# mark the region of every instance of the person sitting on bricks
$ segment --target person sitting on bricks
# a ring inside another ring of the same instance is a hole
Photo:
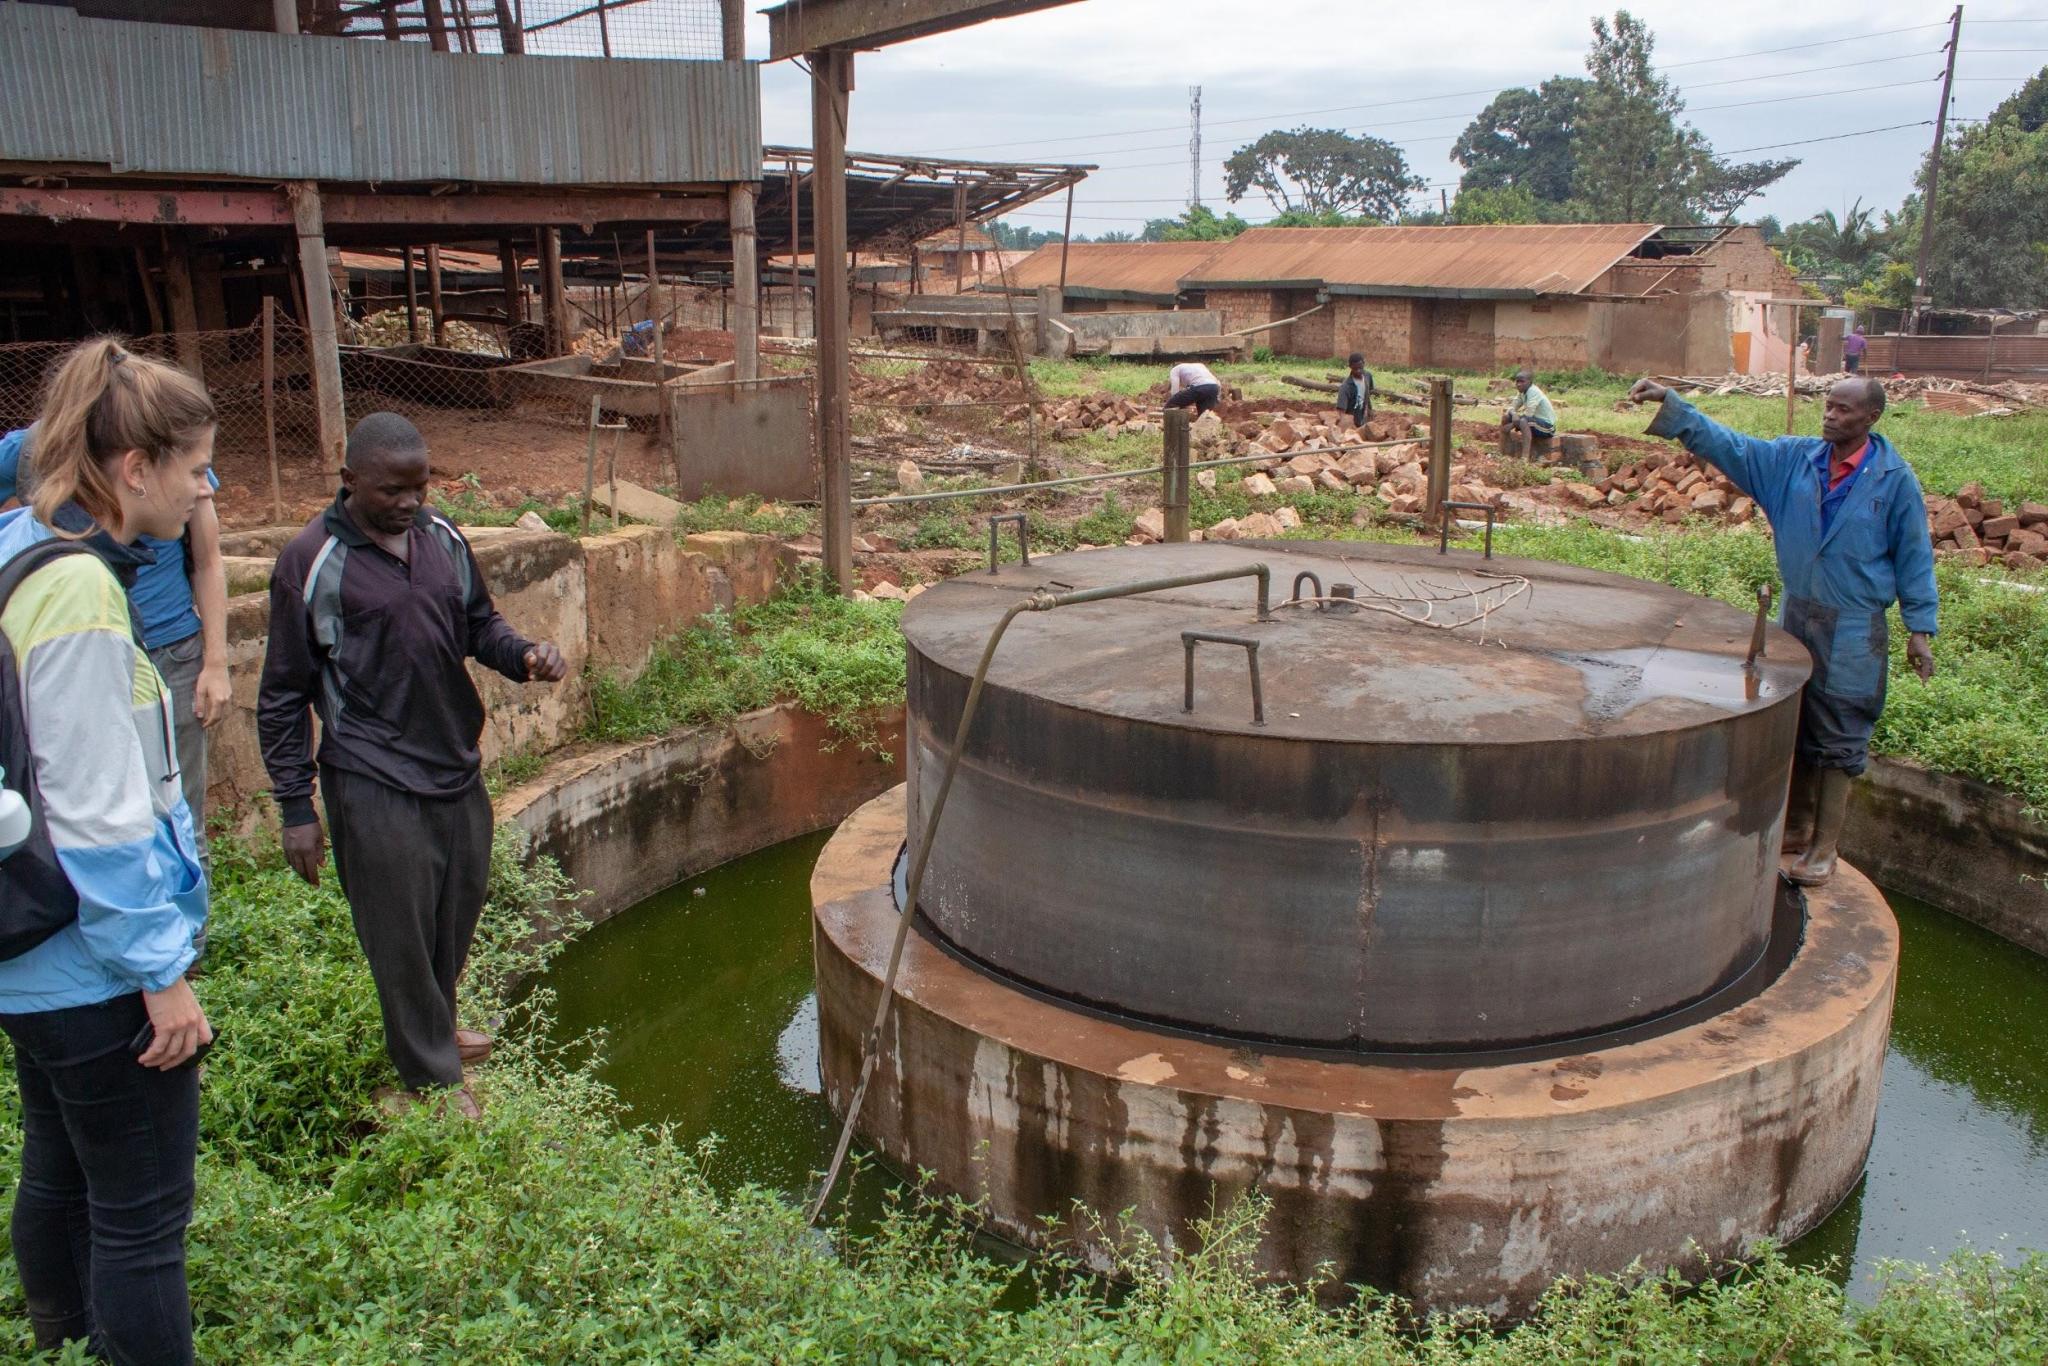
[[[311,798],[317,775],[333,837],[335,865],[377,991],[387,1048],[408,1096],[384,1098],[391,1104],[442,1088],[457,1113],[477,1115],[461,1065],[488,1054],[489,1036],[457,1029],[456,990],[485,899],[493,824],[477,748],[485,713],[464,661],[473,658],[516,682],[562,680],[568,667],[555,645],[525,640],[498,614],[466,538],[428,503],[429,459],[424,437],[407,418],[383,411],[362,418],[349,437],[339,495],[280,553],[272,577],[269,638],[258,703],[259,739],[281,815],[285,858],[306,883],[318,885],[323,835]],[[309,708],[322,723],[316,756]]]
[[[1525,367],[1514,373],[1513,382],[1518,392],[1517,397],[1503,414],[1501,420],[1504,434],[1510,430],[1516,433],[1518,446],[1525,453],[1533,450],[1534,438],[1549,439],[1556,435],[1557,421],[1554,407],[1542,389],[1534,383],[1533,371]]]
[[[1782,847],[1797,856],[1788,876],[1805,887],[1826,884],[1834,869],[1852,780],[1866,768],[1870,738],[1885,702],[1888,658],[1887,610],[1897,600],[1908,634],[1907,656],[1923,683],[1936,671],[1930,643],[1938,624],[1932,547],[1920,485],[1893,445],[1871,430],[1885,409],[1885,390],[1875,379],[1851,378],[1835,383],[1826,397],[1821,437],[1750,438],[1712,421],[1665,387],[1645,378],[1632,387],[1630,399],[1661,405],[1648,433],[1678,440],[1688,451],[1722,471],[1763,509],[1772,529],[1783,586],[1782,627],[1805,643],[1815,663],[1803,695]]]
[[[1221,383],[1206,366],[1197,362],[1183,362],[1173,366],[1169,373],[1169,393],[1165,409],[1192,407],[1197,418],[1214,410],[1222,400],[1223,392]]]
[[[1348,375],[1339,387],[1337,403],[1339,411],[1352,418],[1355,428],[1364,428],[1373,417],[1372,396],[1375,390],[1373,376],[1365,367],[1365,358],[1361,352],[1352,352],[1348,358]]]

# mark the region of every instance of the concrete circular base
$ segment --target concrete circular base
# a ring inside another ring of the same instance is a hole
[[[1166,1246],[1187,1245],[1191,1224],[1255,1189],[1271,1203],[1257,1258],[1263,1271],[1305,1281],[1327,1265],[1338,1287],[1356,1281],[1405,1296],[1423,1310],[1473,1305],[1502,1320],[1523,1315],[1557,1276],[1674,1265],[1693,1271],[1740,1256],[1756,1238],[1795,1239],[1823,1219],[1858,1180],[1873,1133],[1896,974],[1898,927],[1872,883],[1843,865],[1829,886],[1811,894],[1804,944],[1778,981],[1730,1012],[1655,1038],[1574,1056],[1475,1068],[1411,1068],[1273,1055],[1129,1027],[1068,1010],[985,977],[912,933],[859,1132],[898,1168],[933,1172],[939,1186],[979,1201],[995,1229],[1027,1245],[1058,1243],[1107,1268],[1121,1214]],[[812,879],[823,1080],[828,1101],[844,1114],[897,918],[890,881],[905,822],[901,787],[856,811],[822,852]]]

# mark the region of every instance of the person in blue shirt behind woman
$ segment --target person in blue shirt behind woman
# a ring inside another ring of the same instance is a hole
[[[1781,624],[1807,646],[1815,664],[1803,696],[1785,824],[1784,849],[1798,855],[1788,875],[1801,885],[1822,886],[1834,871],[1851,782],[1866,768],[1870,738],[1885,702],[1889,652],[1888,611],[1896,600],[1908,633],[1907,658],[1924,683],[1936,670],[1930,642],[1938,627],[1932,547],[1922,492],[1911,469],[1893,446],[1872,429],[1886,407],[1885,389],[1874,379],[1850,378],[1833,384],[1825,401],[1821,437],[1752,438],[1708,418],[1667,388],[1645,378],[1631,389],[1631,400],[1660,404],[1648,434],[1677,439],[1688,451],[1722,471],[1762,508],[1771,526],[1784,593]]]
[[[169,691],[135,634],[125,579],[153,559],[143,537],[174,546],[195,509],[208,500],[215,411],[204,389],[186,373],[101,339],[78,346],[53,375],[37,425],[36,480],[30,507],[0,515],[0,566],[59,537],[86,547],[36,564],[19,581],[0,613],[0,629],[13,656],[20,729],[8,745],[26,738],[36,836],[0,860],[0,925],[15,956],[0,959],[0,1027],[11,1041],[20,1095],[22,1151],[11,1222],[12,1245],[37,1346],[50,1350],[77,1339],[114,1363],[191,1363],[194,1352],[183,1240],[192,1209],[199,1112],[197,1061],[213,1034],[187,978],[209,896],[190,811],[178,783]],[[23,775],[9,773],[8,786],[24,792]]]
[[[161,540],[145,535],[139,541],[154,557],[138,568],[130,593],[142,625],[144,644],[171,694],[182,788],[196,828],[204,834],[207,756],[204,732],[226,717],[230,704],[226,630],[226,583],[218,518],[211,499],[201,500],[185,533],[177,540]],[[34,491],[35,427],[0,435],[0,502],[18,498],[26,503]],[[210,469],[207,476],[212,489],[219,486]]]

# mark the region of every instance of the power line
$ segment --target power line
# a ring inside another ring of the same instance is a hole
[[[1786,142],[1731,149],[1726,154],[1731,155],[1839,140],[1904,129],[1931,126],[1934,120],[1924,119],[1913,122]]]
[[[1269,113],[1219,121],[1211,120],[1209,126],[1218,127],[1381,108],[1434,100],[1498,95],[1518,86],[1503,86],[1363,104]],[[1665,64],[1661,70],[1736,60],[1866,40],[1931,29],[1946,28],[1945,24],[1928,24],[1752,52]],[[1097,143],[1100,139],[1177,131],[1173,125],[1039,139],[1029,139],[932,149],[933,154],[967,151],[981,151],[1020,146],[1039,146],[1075,142]],[[1776,73],[1784,77],[1872,63],[1853,62],[1811,69],[1807,72]],[[1874,60],[1902,60],[1918,53]],[[1740,80],[1770,79],[1774,77],[1745,77]],[[1111,151],[1152,150],[1148,149],[1115,149]],[[1716,85],[1735,82],[1707,82]]]

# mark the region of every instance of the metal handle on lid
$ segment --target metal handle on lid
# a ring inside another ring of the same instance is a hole
[[[1253,725],[1264,725],[1263,697],[1258,655],[1260,642],[1252,637],[1190,630],[1182,632],[1185,662],[1184,711],[1191,712],[1195,709],[1195,651],[1198,643],[1205,642],[1245,648],[1247,654],[1253,709]]]

